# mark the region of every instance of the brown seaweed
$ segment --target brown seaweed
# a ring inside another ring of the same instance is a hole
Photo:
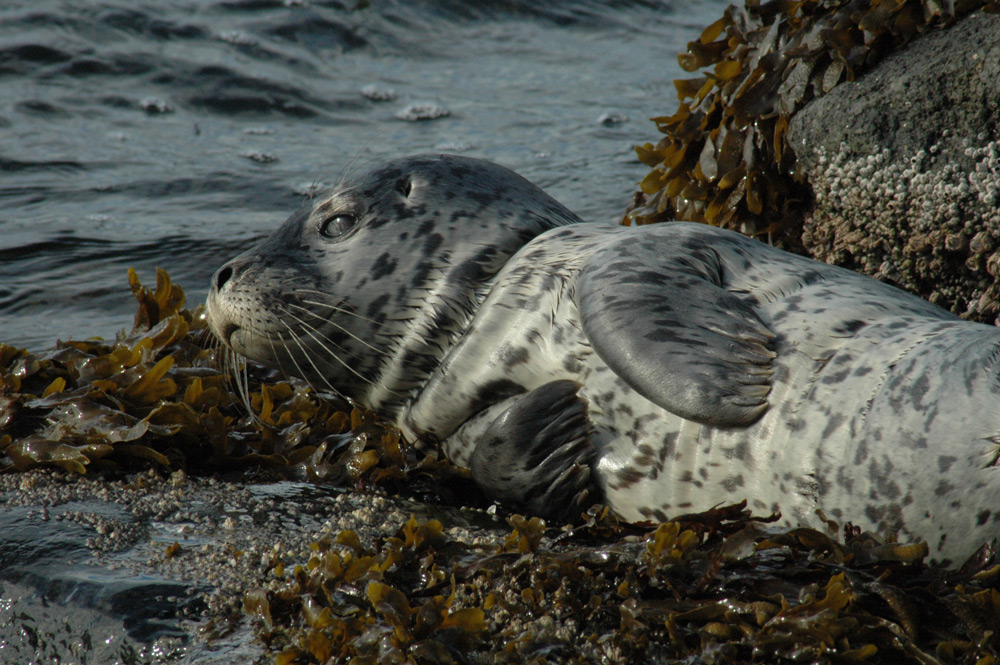
[[[186,310],[184,291],[159,269],[155,291],[142,285],[132,270],[128,281],[138,306],[133,329],[109,342],[99,339],[59,342],[54,349],[38,355],[0,343],[0,471],[19,471],[48,466],[83,474],[91,470],[150,468],[207,472],[244,467],[271,467],[316,480],[342,484],[401,481],[405,464],[432,469],[435,460],[415,456],[405,460],[398,433],[382,425],[374,416],[330,395],[318,395],[302,383],[283,379],[259,366],[248,364],[249,408],[237,397],[229,376],[220,370],[220,350],[207,331],[201,308]]]
[[[469,543],[444,531],[440,522],[408,520],[395,535],[365,546],[353,531],[315,545],[313,557],[267,587],[247,593],[245,608],[261,622],[268,645],[281,651],[276,663],[629,662],[777,662],[890,663],[905,661],[932,663],[993,663],[998,654],[994,636],[1000,625],[1000,569],[991,550],[982,550],[957,572],[925,566],[926,543],[891,543],[849,528],[846,541],[812,529],[771,529],[749,514],[743,503],[657,525],[620,524],[604,507],[590,510],[583,525],[553,529],[537,518],[509,517],[510,532],[497,549]]]

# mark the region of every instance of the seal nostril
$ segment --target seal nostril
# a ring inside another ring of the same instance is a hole
[[[229,280],[232,276],[233,272],[231,267],[225,266],[217,272],[215,281],[217,289],[221,290],[223,287]]]

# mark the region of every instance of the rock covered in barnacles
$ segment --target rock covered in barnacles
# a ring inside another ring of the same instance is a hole
[[[664,138],[636,148],[641,161],[651,167],[623,223],[644,223],[677,219],[704,222],[756,235],[764,235],[790,248],[800,247],[801,217],[812,196],[795,155],[800,145],[790,140],[789,124],[800,110],[868,71],[890,53],[924,33],[933,33],[977,9],[998,10],[996,0],[941,2],[937,0],[808,0],[792,1],[777,0],[733,5],[678,57],[684,70],[700,74],[695,78],[675,81],[680,105],[675,113],[653,119]],[[872,98],[881,104],[880,91]]]
[[[815,258],[856,269],[919,294],[968,318],[994,323],[1000,310],[1000,131],[1000,14],[974,13],[945,30],[923,35],[853,82],[840,85],[829,94],[810,103],[792,119],[788,136],[815,198],[804,219],[803,244]]]

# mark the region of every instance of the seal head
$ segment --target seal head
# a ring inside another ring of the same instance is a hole
[[[469,323],[487,292],[490,280],[517,250],[548,228],[581,221],[531,183],[502,167],[459,156],[417,156],[396,160],[345,181],[331,193],[294,214],[264,242],[222,266],[213,279],[207,303],[210,324],[215,334],[236,352],[317,385],[325,385],[391,418],[419,389]]]

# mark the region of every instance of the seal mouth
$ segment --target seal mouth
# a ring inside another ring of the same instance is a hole
[[[224,325],[221,331],[219,331],[218,335],[223,342],[225,344],[231,348],[231,337],[240,327],[236,324],[231,322]]]
[[[206,301],[206,310],[205,317],[209,327],[213,335],[228,348],[232,349],[231,339],[233,335],[240,327],[237,323],[227,316],[222,315],[223,309],[218,302],[219,296],[217,290],[213,289],[210,293]]]
[[[236,323],[230,322],[220,325],[215,321],[210,318],[209,323],[212,334],[228,348],[232,350],[231,338],[240,327]]]

